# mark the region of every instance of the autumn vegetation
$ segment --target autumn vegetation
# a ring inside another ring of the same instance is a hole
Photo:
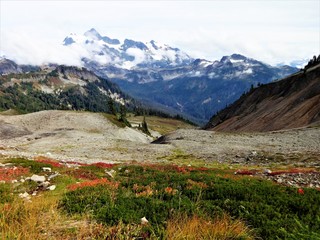
[[[74,162],[58,162],[52,159],[40,158],[34,161],[23,159],[3,159],[2,163],[12,163],[0,168],[0,178],[2,182],[0,186],[0,239],[7,239],[320,239],[320,191],[315,189],[287,187],[249,175],[236,175],[228,169],[156,164],[110,164],[102,163],[86,164]],[[29,181],[12,181],[30,176],[35,173],[42,175],[49,175],[43,171],[43,167],[49,167],[55,172],[60,174],[51,180],[57,187],[54,191],[40,190],[28,201],[18,198],[20,192],[33,192],[37,186]],[[143,217],[147,219],[147,223],[140,222]]]

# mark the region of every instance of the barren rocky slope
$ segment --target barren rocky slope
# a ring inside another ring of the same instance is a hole
[[[250,91],[230,106],[226,108],[211,118],[205,129],[211,129],[219,131],[271,131],[285,129],[289,129],[306,126],[313,124],[319,124],[320,120],[320,64],[303,71],[301,71],[280,81],[264,85]]]
[[[114,162],[124,160],[148,160],[148,154],[154,156],[165,155],[170,148],[166,147],[153,147],[148,143],[153,139],[138,131],[131,128],[121,128],[115,125],[111,122],[103,114],[84,112],[58,111],[44,111],[24,115],[6,116],[0,115],[0,152],[5,155],[14,155],[32,157],[42,155],[62,160],[87,161],[101,161]]]
[[[320,161],[320,127],[314,127],[264,133],[224,133],[191,129],[183,129],[177,130],[163,137],[156,142],[161,144],[151,144],[153,139],[133,128],[120,128],[109,121],[105,115],[96,113],[61,111],[45,111],[30,114],[11,116],[0,115],[0,154],[14,156],[24,156],[32,158],[41,155],[61,160],[89,162],[95,162],[99,161],[110,162],[135,161],[161,162],[165,161],[182,162],[186,164],[192,164],[196,161],[228,163],[251,165],[290,164],[309,166],[318,166]]]

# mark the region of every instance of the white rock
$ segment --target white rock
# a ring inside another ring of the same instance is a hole
[[[263,172],[265,174],[271,174],[273,172],[269,169],[264,169]]]
[[[40,182],[39,186],[45,188],[47,188],[50,184],[50,182],[46,181],[41,183]]]
[[[26,192],[22,193],[21,194],[20,192],[19,197],[24,199],[29,200],[31,199],[30,195]]]
[[[143,217],[142,219],[141,217],[141,224],[144,225],[148,224],[150,222],[145,218],[147,217]]]
[[[257,156],[257,152],[256,151],[252,151],[251,154],[253,156]]]
[[[18,182],[18,180],[12,180],[11,183],[13,183],[13,184]]]
[[[284,179],[280,178],[276,180],[278,183],[282,183],[284,181],[282,180]]]
[[[114,178],[114,173],[115,175],[116,171],[112,169],[109,171],[105,171],[107,175],[111,177],[112,178]]]
[[[43,169],[42,167],[43,171],[51,172],[52,171],[50,167],[43,167]]]
[[[55,174],[49,176],[48,179],[49,180],[50,180],[60,175],[58,172],[55,172]]]
[[[34,191],[32,194],[32,196],[36,196],[37,195],[37,191]]]
[[[46,179],[45,176],[40,176],[35,174],[33,175],[32,175],[30,179],[33,181],[38,182],[38,183],[45,182]]]
[[[56,185],[52,185],[47,188],[47,189],[51,191],[55,190],[56,189]]]

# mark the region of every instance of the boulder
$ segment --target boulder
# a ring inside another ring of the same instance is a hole
[[[33,175],[32,175],[30,179],[33,181],[37,182],[38,183],[42,183],[46,181],[46,180],[45,176],[40,176],[35,174]]]

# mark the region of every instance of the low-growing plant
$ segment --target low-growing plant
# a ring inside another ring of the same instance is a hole
[[[25,168],[29,168],[31,173],[38,173],[43,172],[43,167],[52,167],[52,165],[47,163],[39,162],[32,160],[30,160],[22,158],[12,158],[14,159],[9,159],[4,162],[8,163],[12,163],[13,166],[20,166]]]
[[[253,231],[248,228],[245,223],[239,220],[234,220],[228,215],[224,214],[224,215],[213,218],[204,217],[200,217],[196,215],[192,216],[187,216],[183,215],[174,217],[168,221],[166,232],[167,238],[172,240],[185,239],[194,239],[205,240],[209,239],[216,240],[228,240],[232,239],[237,240],[250,240],[255,238]]]
[[[12,186],[6,183],[0,183],[0,204],[10,202],[13,200],[13,196],[9,193],[11,193],[13,188],[12,187]]]
[[[268,239],[285,239],[302,227],[310,232],[304,235],[305,239],[319,233],[320,223],[313,221],[320,213],[320,192],[313,189],[304,189],[303,195],[295,188],[276,185],[269,181],[245,176],[237,176],[233,179],[228,177],[229,172],[221,177],[221,171],[173,166],[160,166],[160,167],[144,165],[128,166],[121,167],[114,180],[120,183],[119,188],[111,190],[102,185],[80,189],[66,193],[61,202],[60,206],[70,214],[91,212],[93,219],[111,226],[121,223],[128,224],[139,224],[141,217],[146,217],[153,232],[159,237],[164,232],[167,226],[167,221],[182,213],[188,216],[205,216],[214,218],[226,212],[233,220],[240,219],[253,228],[256,235]],[[299,221],[299,225],[295,220]]]

